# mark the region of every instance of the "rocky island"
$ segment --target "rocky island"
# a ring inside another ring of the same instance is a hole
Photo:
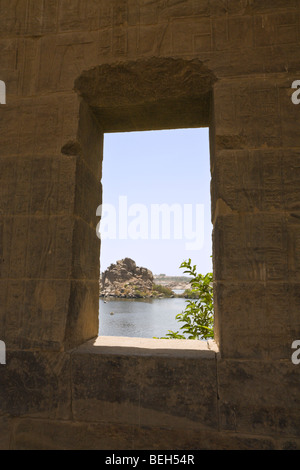
[[[165,281],[160,284],[156,284],[156,279],[152,272],[146,268],[137,266],[134,260],[126,258],[118,261],[114,264],[111,264],[108,268],[102,275],[100,279],[100,297],[105,298],[109,297],[124,298],[154,298],[175,297],[177,296]],[[189,284],[185,284],[187,289]]]

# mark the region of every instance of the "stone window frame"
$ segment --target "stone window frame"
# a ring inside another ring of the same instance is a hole
[[[85,166],[91,177],[95,182],[95,189],[102,178],[103,145],[104,135],[108,133],[193,128],[208,128],[212,131],[213,85],[216,80],[213,74],[197,59],[190,60],[154,57],[149,59],[100,65],[84,72],[75,80],[74,89],[78,96],[80,104],[77,140],[67,142],[62,149],[64,155],[78,155],[81,167]],[[87,333],[83,339],[79,328],[82,321],[92,324],[90,330],[95,332],[95,312],[83,305],[72,316],[76,320],[69,323],[65,343],[65,347],[76,347],[88,339]],[[99,216],[96,217],[98,207],[103,202],[94,198],[92,213],[87,218],[85,212],[88,204],[84,197],[83,181],[76,183],[75,196],[77,203],[74,215],[84,218],[95,227],[95,246],[91,249],[96,254],[96,244],[99,240],[96,233],[96,228],[99,224]],[[87,280],[94,282],[94,288],[100,273],[99,264],[93,271],[93,278],[89,270],[86,275]],[[99,158],[99,149],[102,145],[102,158]],[[97,308],[97,325],[99,320],[99,308]],[[96,297],[92,303],[96,309]],[[123,340],[118,339],[121,346]],[[97,336],[89,334],[90,338]],[[202,348],[207,349],[206,343]],[[84,268],[80,272],[82,277]],[[194,350],[193,345],[188,346]]]

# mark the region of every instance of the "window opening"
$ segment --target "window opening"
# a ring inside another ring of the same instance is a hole
[[[103,183],[102,219],[100,224],[101,244],[100,267],[101,271],[99,317],[99,336],[163,337],[169,330],[177,331],[181,326],[175,317],[185,309],[187,299],[176,296],[183,293],[184,289],[175,289],[184,286],[180,278],[186,277],[179,264],[190,258],[197,267],[197,271],[203,274],[212,271],[212,250],[211,231],[209,139],[207,128],[156,131],[104,134]],[[150,288],[151,275],[148,270],[154,275],[152,283],[163,287],[153,294]],[[173,289],[174,297],[165,297],[164,286]]]
[[[0,104],[6,104],[6,86],[4,81],[0,80]]]

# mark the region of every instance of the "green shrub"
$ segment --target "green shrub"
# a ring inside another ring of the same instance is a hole
[[[180,268],[185,268],[184,274],[185,273],[189,274],[192,278],[191,283],[192,288],[190,294],[195,296],[195,300],[188,299],[185,311],[177,315],[176,318],[179,322],[184,324],[180,328],[182,334],[178,331],[176,332],[169,330],[164,339],[214,339],[214,319],[213,296],[213,277],[212,273],[208,273],[205,275],[197,274],[196,267],[191,265],[191,258],[181,264]]]
[[[166,297],[170,297],[174,296],[174,291],[173,293],[172,289],[166,287],[161,285],[158,285],[154,284],[153,286],[153,290],[154,294],[162,294]]]

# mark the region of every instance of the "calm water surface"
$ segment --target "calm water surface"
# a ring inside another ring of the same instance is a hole
[[[180,313],[185,309],[186,303],[186,299],[176,298],[171,299],[129,299],[107,300],[100,299],[99,314],[99,336],[120,336],[150,338],[164,336],[169,330],[178,331],[181,324],[175,319],[176,315]]]

